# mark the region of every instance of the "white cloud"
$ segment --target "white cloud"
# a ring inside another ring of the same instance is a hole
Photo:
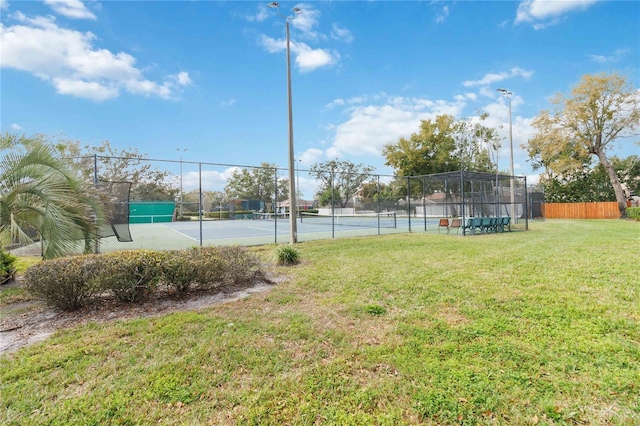
[[[308,166],[321,161],[323,156],[323,151],[315,148],[310,148],[302,153],[298,157],[302,164]]]
[[[325,151],[325,156],[330,159],[339,158],[345,155],[361,156],[368,155],[380,155],[385,144],[396,141],[400,136],[408,136],[417,130],[420,120],[432,118],[440,114],[460,115],[465,105],[464,101],[457,100],[453,102],[438,100],[434,101],[423,99],[396,97],[390,97],[383,95],[383,104],[377,105],[350,106],[348,110],[349,116],[348,120],[336,126],[334,140],[330,148]]]
[[[7,0],[0,0],[0,10],[3,11],[8,10],[9,8],[9,4]]]
[[[340,98],[334,100],[325,106],[325,108],[330,109],[331,109],[337,106],[341,106],[345,104],[345,103],[344,99],[340,99]]]
[[[612,54],[608,56],[602,55],[587,55],[591,60],[600,63],[610,63],[619,61],[625,54],[629,52],[629,49],[616,49]]]
[[[514,24],[525,23],[530,23],[536,31],[558,23],[562,20],[563,15],[575,11],[583,11],[594,4],[599,0],[565,0],[561,1],[555,0],[525,0],[520,3]]]
[[[449,8],[448,6],[444,6],[441,10],[439,14],[437,14],[436,21],[437,23],[441,23],[445,21],[445,20],[449,15]]]
[[[533,175],[528,175],[526,176],[527,180],[527,185],[535,185],[539,184],[540,180],[540,175],[538,174],[535,175],[531,174]]]
[[[469,80],[462,83],[464,87],[486,86],[502,81],[506,79],[517,77],[522,77],[526,79],[530,78],[534,71],[528,71],[523,69],[519,67],[514,67],[507,71],[499,73],[489,73],[487,74],[479,80]]]
[[[489,113],[483,124],[497,129],[502,141],[499,157],[499,164],[501,172],[509,170],[510,149],[509,144],[509,118],[508,99],[493,90],[490,94],[490,103],[481,106],[477,105],[478,99],[476,93],[467,93],[457,96],[452,100],[433,100],[421,98],[394,97],[383,94],[375,96],[370,95],[359,97],[362,102],[357,104],[345,99],[333,103],[335,107],[343,106],[348,117],[329,129],[334,134],[330,139],[330,146],[323,149],[323,158],[318,158],[319,150],[313,150],[315,162],[339,158],[346,158],[358,162],[354,157],[365,158],[367,162],[383,162],[382,151],[385,144],[396,142],[401,137],[408,137],[419,130],[420,120],[433,119],[438,115],[448,114],[458,118],[465,117],[464,111],[472,101],[474,109]],[[528,154],[520,146],[525,144],[534,132],[531,126],[532,118],[523,117],[517,114],[519,108],[524,102],[520,96],[515,96],[511,99],[512,105],[514,164],[516,174],[521,175],[528,172],[527,165]],[[475,122],[480,121],[480,117],[476,115],[466,117]]]
[[[10,129],[14,131],[19,131],[25,129],[22,126],[16,123],[12,123],[14,124],[11,124]]]
[[[230,107],[234,105],[236,102],[237,101],[233,98],[228,99],[228,100],[220,102],[220,106],[224,108]]]
[[[501,171],[508,171],[510,167],[510,158],[511,152],[509,141],[509,112],[508,99],[494,92],[493,96],[496,97],[496,101],[490,103],[482,108],[483,111],[490,115],[483,122],[485,126],[496,128],[502,141],[501,148],[499,154],[499,167]],[[521,175],[526,167],[522,165],[528,160],[528,154],[521,146],[526,144],[534,133],[534,129],[531,125],[533,118],[523,117],[517,114],[518,107],[524,104],[524,100],[519,96],[513,96],[512,101],[512,127],[515,174]]]
[[[202,170],[202,187],[211,190],[223,191],[229,178],[231,178],[234,172],[240,168],[237,167],[231,167],[221,171],[223,172],[212,170]],[[183,174],[183,190],[186,192],[199,188],[200,182],[200,175],[198,171],[188,171]]]
[[[300,9],[300,13],[296,14],[295,18],[290,21],[292,27],[301,33],[303,37],[312,40],[317,40],[325,37],[316,31],[315,28],[319,22],[320,12],[309,4],[299,4],[295,6]]]
[[[88,19],[95,20],[96,16],[92,12],[88,10],[83,2],[79,0],[44,0],[44,3],[48,5],[57,13],[66,17],[76,19]]]
[[[300,39],[315,42],[322,40],[327,40],[327,36],[317,31],[316,28],[319,23],[320,12],[311,5],[306,3],[302,3],[295,6],[301,10],[294,16],[292,12],[287,15],[285,11],[281,11],[282,15],[292,17],[289,21],[292,28],[296,31],[291,35],[290,44],[291,52],[295,57],[294,61],[301,73],[311,71],[319,68],[333,65],[338,63],[340,59],[340,54],[334,50],[323,48],[314,48],[303,42],[295,41]],[[271,53],[279,52],[286,49],[286,39],[275,39],[265,35],[259,35],[258,43]],[[349,43],[353,41],[353,37],[348,29],[340,28],[337,24],[333,24],[331,36],[336,39],[341,39]]]
[[[346,42],[347,43],[352,43],[355,39],[351,32],[347,29],[339,27],[335,22],[332,26],[331,37],[337,40],[342,40]]]
[[[101,101],[119,96],[122,89],[130,93],[169,99],[176,97],[179,88],[192,84],[187,72],[167,76],[162,83],[147,80],[140,69],[136,67],[136,58],[125,52],[114,53],[108,50],[93,47],[97,37],[91,32],[82,32],[58,26],[54,17],[41,17],[30,18],[19,12],[11,16],[21,24],[9,26],[0,25],[0,54],[2,58],[2,67],[12,68],[30,73],[52,84],[60,94]]]
[[[174,76],[178,84],[182,86],[187,86],[191,84],[192,82],[187,72],[181,72]]]
[[[290,48],[295,57],[294,61],[302,73],[314,70],[318,68],[332,65],[338,62],[340,57],[338,53],[324,49],[313,49],[304,43],[298,42],[290,42]],[[286,39],[277,40],[265,35],[261,35],[259,42],[265,49],[271,53],[275,53],[286,49]]]
[[[265,20],[271,16],[268,9],[265,5],[260,5],[256,14],[252,15],[245,15],[244,18],[249,21],[252,22],[261,22]]]
[[[292,51],[297,54],[295,61],[301,72],[311,71],[323,67],[333,65],[339,61],[339,54],[336,52],[323,49],[313,49],[302,43],[295,43],[292,47]]]
[[[117,87],[109,87],[97,82],[88,82],[76,79],[54,78],[52,80],[54,86],[59,94],[67,95],[71,95],[96,101],[102,101],[119,96]]]
[[[463,101],[470,100],[474,101],[477,100],[477,96],[475,93],[471,93],[470,92],[463,94],[454,96],[454,100],[462,102]]]

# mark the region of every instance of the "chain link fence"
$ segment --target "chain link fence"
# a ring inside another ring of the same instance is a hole
[[[111,226],[102,233],[98,251],[104,252],[127,249],[177,249],[206,245],[257,245],[289,242],[293,213],[297,232],[296,241],[410,232],[437,232],[439,218],[504,215],[528,219],[526,178],[464,172],[403,178],[365,173],[320,172],[299,168],[295,170],[296,211],[292,212],[289,206],[288,170],[274,165],[252,166],[185,161],[95,156],[75,158],[73,163],[80,175],[93,182],[109,197],[115,212]],[[20,248],[20,254],[40,254],[39,244]]]

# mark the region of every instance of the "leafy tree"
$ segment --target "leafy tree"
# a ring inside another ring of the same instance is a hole
[[[205,212],[212,211],[213,208],[221,205],[225,198],[224,193],[217,191],[202,191],[202,207]],[[198,190],[192,190],[192,191],[185,193],[183,197],[183,202],[185,203],[184,210],[187,211],[198,212],[199,198],[200,194]]]
[[[349,161],[332,160],[322,163],[317,163],[312,166],[310,170],[310,176],[320,181],[320,185],[316,195],[318,196],[321,205],[331,205],[331,194],[333,188],[333,201],[344,208],[357,192],[364,182],[368,180],[374,170],[374,167],[361,164],[357,165]]]
[[[388,184],[381,182],[378,185],[378,181],[370,181],[364,183],[361,187],[359,194],[366,209],[369,210],[375,210],[379,208],[381,211],[390,209],[394,209],[398,207],[398,201],[399,197],[398,194],[403,192],[398,190],[397,186],[400,181],[394,181]]]
[[[594,169],[587,168],[551,177],[547,174],[540,180],[544,193],[546,202],[583,202],[616,201],[616,197],[605,168],[599,163]],[[620,180],[628,189],[628,194],[637,194],[640,189],[640,159],[636,156],[631,156],[625,159],[614,157],[609,159]]]
[[[98,238],[98,229],[101,224],[106,222],[107,210],[105,202],[94,187],[76,176],[51,145],[41,139],[5,134],[0,140],[0,150],[3,154],[0,158],[0,246],[5,247],[16,242],[23,244],[32,243],[37,235],[43,240],[44,258],[48,259],[64,255],[75,251],[77,242],[83,240],[85,253],[93,251]]]
[[[260,167],[236,169],[228,180],[225,190],[228,199],[260,200],[266,203],[273,201],[275,191],[275,183],[274,172],[277,168],[277,165],[264,162]],[[282,201],[288,199],[288,179],[283,178],[279,178],[277,185],[277,201]]]
[[[573,87],[569,96],[559,93],[550,100],[555,109],[551,111],[543,110],[532,124],[537,133],[528,141],[527,150],[535,168],[545,167],[545,173],[551,177],[555,175],[569,175],[585,168],[591,168],[591,164],[595,157],[605,170],[618,203],[621,217],[625,216],[626,206],[625,195],[619,178],[607,154],[616,140],[629,136],[640,127],[640,97],[634,87],[625,77],[618,74],[602,74],[586,75]]]
[[[604,168],[599,164],[595,169],[591,170],[587,169],[576,171],[563,175],[558,175],[551,179],[541,179],[540,183],[543,188],[545,202],[585,202],[608,201],[615,201],[615,195],[611,186]]]
[[[379,193],[383,191],[387,186],[386,184],[382,183],[379,184],[377,181],[373,180],[372,181],[366,182],[361,185],[360,191],[360,195],[363,199],[370,200],[375,200]]]
[[[406,180],[401,177],[421,176],[461,170],[487,172],[495,170],[495,166],[492,162],[491,152],[499,147],[500,141],[496,129],[484,126],[483,121],[489,116],[484,114],[478,120],[466,119],[457,120],[451,115],[439,115],[433,120],[421,120],[419,132],[411,134],[409,138],[400,137],[397,142],[384,145],[383,154],[387,160],[385,164],[394,168],[396,172],[396,181],[393,185],[396,196],[406,196],[408,190]],[[445,189],[438,185],[422,189],[422,182],[418,179],[409,180],[411,194],[422,194],[424,189],[429,193]]]
[[[77,141],[61,139],[54,143],[55,148],[65,157],[73,160],[74,167],[79,175],[88,182],[94,182],[94,155],[97,155],[98,179],[104,181],[126,181],[132,183],[130,199],[140,201],[174,201],[179,193],[176,182],[171,180],[171,175],[169,171],[156,168],[145,158],[147,154],[142,154],[135,148],[115,149],[108,140],[103,142],[98,146],[82,145]]]
[[[433,120],[421,120],[419,133],[414,133],[408,138],[401,137],[397,142],[385,145],[382,152],[386,159],[385,164],[394,168],[398,176],[419,176],[459,170],[463,169],[475,171],[491,171],[493,167],[490,157],[489,150],[500,143],[495,129],[484,126],[482,122],[488,115],[480,116],[480,121],[462,120],[457,121],[451,115],[439,115]]]

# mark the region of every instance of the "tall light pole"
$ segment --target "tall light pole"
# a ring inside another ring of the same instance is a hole
[[[515,209],[515,193],[514,170],[513,143],[512,130],[512,105],[511,101],[513,93],[504,88],[500,88],[496,90],[503,95],[508,99],[509,111],[509,131],[510,153],[510,190],[511,212],[514,222],[518,221],[517,220],[517,215]]]
[[[185,148],[183,149],[177,148],[176,149],[179,153],[180,151],[180,202],[179,215],[181,219],[183,215],[183,171],[182,152],[185,152],[189,149]]]
[[[297,242],[297,225],[296,218],[297,208],[295,186],[295,165],[294,152],[293,129],[292,106],[291,76],[290,53],[290,39],[289,22],[295,18],[302,10],[296,7],[292,9],[295,15],[289,16],[285,16],[280,13],[279,8],[279,3],[275,2],[270,2],[267,7],[276,9],[279,16],[285,20],[286,32],[286,47],[287,69],[288,112],[289,138],[289,203],[290,211],[289,215],[290,223],[290,243],[293,244]]]

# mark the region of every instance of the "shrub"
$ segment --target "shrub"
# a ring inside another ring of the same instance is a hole
[[[15,264],[17,260],[17,257],[8,252],[3,251],[5,250],[0,249],[0,285],[4,284],[10,281],[14,278],[16,270]]]
[[[185,292],[194,284],[203,289],[213,289],[225,285],[235,285],[249,283],[259,277],[264,277],[258,258],[243,247],[237,246],[208,246],[181,251],[177,251],[166,255],[162,268],[166,284],[181,292]]]
[[[99,255],[86,255],[84,256],[68,257],[43,261],[29,267],[25,273],[25,286],[28,292],[39,298],[43,299],[46,303],[56,308],[67,311],[79,309],[89,300],[98,289],[96,281],[102,272],[100,259]]]
[[[280,265],[289,265],[298,264],[300,256],[298,251],[294,247],[290,245],[282,245],[277,248],[277,263]]]
[[[193,283],[198,281],[201,272],[199,269],[198,258],[194,255],[197,249],[192,249],[188,250],[176,250],[165,252],[162,257],[161,270],[164,281],[167,287],[175,289],[179,293],[183,294],[188,292]]]
[[[640,221],[640,207],[630,207],[626,209],[626,211],[628,218],[633,219],[637,221]]]
[[[251,282],[258,278],[264,278],[264,276],[259,259],[253,254],[247,251],[246,247],[238,246],[227,246],[223,247],[219,247],[219,254],[223,262],[223,283],[233,285],[246,284]]]
[[[122,301],[131,302],[137,302],[146,298],[157,289],[158,283],[162,275],[161,264],[164,256],[159,252],[148,250],[131,250],[108,253],[101,256],[101,270],[99,275],[100,289],[110,291]]]
[[[219,219],[228,219],[229,217],[229,212],[227,211],[217,211],[215,212],[208,212],[204,215],[208,218]]]
[[[226,285],[248,284],[258,277],[264,278],[259,259],[243,247],[208,247],[162,252],[147,250],[123,251],[98,255],[89,255],[56,259],[42,262],[30,267],[25,274],[27,290],[57,308],[64,310],[74,310],[83,306],[95,295],[110,292],[122,301],[135,302],[143,300],[156,291],[162,278],[167,287],[175,289],[177,293],[186,293],[194,284],[204,289],[211,289]]]
[[[201,289],[210,289],[218,287],[222,283],[224,276],[224,268],[225,270],[224,260],[220,253],[222,248],[212,246],[208,247],[202,247],[190,249],[189,256],[196,274],[195,281]]]

